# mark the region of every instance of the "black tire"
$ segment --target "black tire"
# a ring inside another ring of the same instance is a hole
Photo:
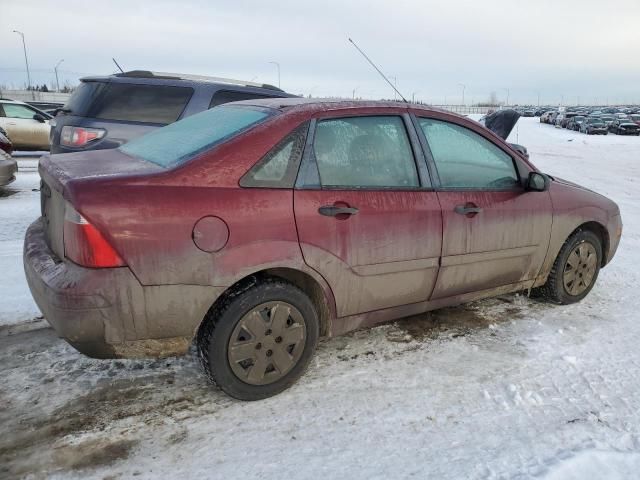
[[[587,230],[578,230],[569,237],[561,249],[548,276],[546,284],[535,291],[536,294],[550,301],[560,304],[570,304],[578,302],[585,298],[594,286],[597,279],[602,261],[602,245],[601,240],[594,232]],[[596,254],[596,258],[595,271],[589,284],[585,290],[576,295],[570,294],[566,288],[563,280],[569,257],[578,247],[585,243],[593,246]]]
[[[285,281],[272,278],[261,278],[246,286],[237,294],[229,296],[211,309],[200,328],[197,338],[198,353],[203,367],[209,379],[227,394],[237,399],[251,401],[267,398],[282,392],[296,382],[305,371],[315,351],[319,336],[319,321],[317,312],[310,298],[299,288]],[[228,348],[230,340],[237,325],[244,316],[254,308],[267,302],[279,302],[287,303],[295,307],[302,315],[306,329],[306,336],[304,340],[304,348],[301,356],[290,371],[276,381],[263,385],[248,384],[235,374],[231,367],[228,357]]]

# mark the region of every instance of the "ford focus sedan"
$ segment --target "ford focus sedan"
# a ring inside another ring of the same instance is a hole
[[[24,266],[32,294],[49,323],[77,350],[97,358],[164,356],[185,353],[194,339],[207,376],[230,396],[249,401],[283,392],[303,374],[319,340],[401,317],[509,292],[533,289],[554,303],[568,304],[582,300],[594,286],[599,272],[614,256],[621,236],[622,222],[616,203],[577,185],[542,173],[511,146],[478,123],[450,113],[411,104],[306,100],[294,98],[239,102],[217,107],[157,130],[117,149],[43,157],[40,163],[42,216],[27,229],[24,247]]]

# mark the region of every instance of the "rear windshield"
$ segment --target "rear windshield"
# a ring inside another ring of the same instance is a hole
[[[193,93],[193,89],[189,87],[108,83],[104,89],[103,93],[98,97],[88,113],[88,116],[100,119],[161,124],[168,124],[176,121],[180,116]]]
[[[121,151],[132,156],[138,157],[164,167],[172,167],[183,163],[199,153],[227,140],[238,133],[245,131],[264,121],[273,111],[256,107],[234,106],[219,106],[184,119],[133,140],[120,147]]]
[[[189,87],[182,87],[151,85],[123,84],[97,81],[83,81],[74,91],[64,107],[68,114],[110,120],[149,123],[164,125],[174,122],[180,117],[193,93],[193,89]]]

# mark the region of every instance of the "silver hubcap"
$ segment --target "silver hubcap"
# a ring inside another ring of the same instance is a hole
[[[589,243],[585,242],[578,245],[570,254],[565,265],[563,273],[563,284],[566,291],[573,296],[577,296],[581,294],[591,286],[597,269],[597,253],[594,246]]]
[[[288,373],[298,362],[303,352],[306,338],[306,326],[302,314],[292,305],[285,302],[274,301],[261,304],[254,308],[242,317],[236,326],[231,336],[228,346],[228,360],[234,374],[243,381],[252,385],[264,385],[272,383],[278,380]]]

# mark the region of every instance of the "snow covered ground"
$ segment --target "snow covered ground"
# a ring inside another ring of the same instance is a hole
[[[32,321],[41,315],[29,292],[24,275],[22,265],[22,251],[24,234],[28,226],[32,222],[40,215],[39,192],[34,190],[39,189],[39,177],[37,171],[37,163],[39,155],[18,153],[13,157],[18,160],[19,170],[16,181],[6,187],[0,187],[0,299],[0,327],[19,324]]]
[[[618,254],[602,273],[592,293],[579,305],[559,307],[512,295],[415,317],[323,342],[307,374],[293,388],[274,398],[254,403],[235,402],[207,385],[193,356],[155,361],[94,361],[77,353],[47,329],[0,337],[0,477],[107,478],[321,478],[551,479],[638,479],[640,468],[640,304],[637,286],[640,282],[640,186],[639,181],[640,137],[593,137],[554,128],[525,117],[509,140],[528,146],[532,160],[546,172],[581,183],[612,198],[620,204],[625,228]],[[0,284],[21,299],[19,273],[4,271],[17,285]],[[2,251],[22,234],[22,229],[9,235],[2,225]],[[31,218],[38,206],[23,206]],[[17,216],[17,229],[25,227]]]

